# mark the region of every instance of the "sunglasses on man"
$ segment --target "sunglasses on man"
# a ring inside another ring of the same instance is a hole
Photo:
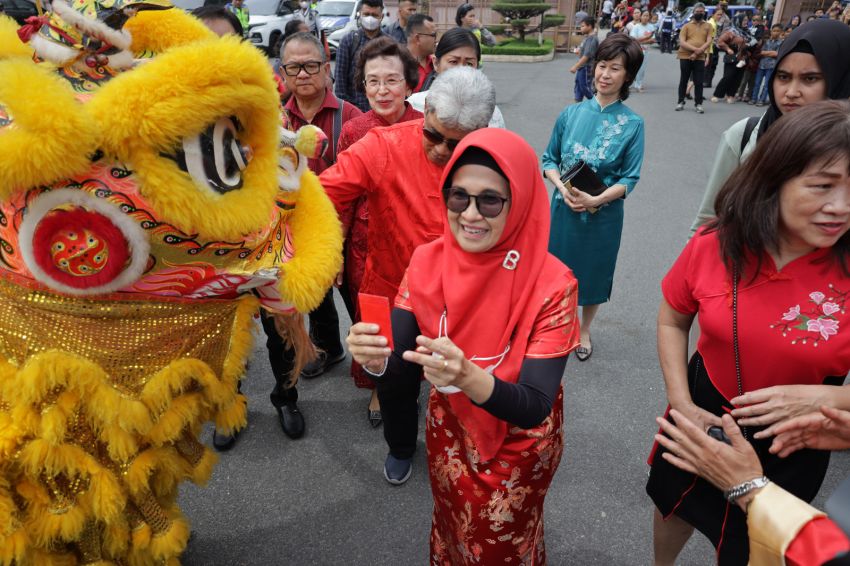
[[[444,135],[437,131],[427,127],[423,127],[423,134],[429,141],[435,145],[445,144],[449,151],[454,151],[454,150],[460,142],[460,140],[453,139],[445,137]]]

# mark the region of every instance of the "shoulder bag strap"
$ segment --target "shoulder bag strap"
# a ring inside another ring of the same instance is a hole
[[[732,300],[732,307],[733,311],[732,322],[733,346],[735,361],[735,367],[738,396],[743,395],[742,378],[738,333],[738,269],[733,267]],[[742,433],[745,439],[749,439],[747,427],[742,427]]]
[[[740,154],[743,155],[744,150],[748,143],[756,126],[760,120],[759,116],[749,117],[746,123],[744,132],[741,140],[740,147]]]
[[[341,131],[343,116],[345,102],[334,95],[334,96],[338,103],[338,107],[334,115],[332,130],[332,153],[333,163],[336,163],[338,142]]]

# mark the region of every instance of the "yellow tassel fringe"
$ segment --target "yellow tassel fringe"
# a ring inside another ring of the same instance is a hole
[[[157,562],[177,565],[188,540],[189,526],[176,504],[178,484],[186,480],[204,484],[210,478],[217,456],[196,441],[203,422],[214,421],[223,430],[234,430],[246,425],[246,403],[236,388],[253,345],[253,315],[258,307],[256,298],[246,297],[239,300],[233,334],[220,377],[198,359],[178,359],[150,377],[137,397],[115,389],[105,371],[95,363],[58,349],[34,355],[19,369],[0,359],[0,565],[77,564],[76,554],[59,554],[50,550],[79,542],[88,525],[98,524],[102,564],[122,563],[145,565]]]

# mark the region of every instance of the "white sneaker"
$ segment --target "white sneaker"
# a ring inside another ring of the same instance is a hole
[[[684,101],[680,103],[678,103],[675,108],[675,111],[681,111],[684,109],[685,105]]]
[[[704,109],[703,109],[702,105],[696,105],[695,109],[697,113],[702,114],[704,113]]]

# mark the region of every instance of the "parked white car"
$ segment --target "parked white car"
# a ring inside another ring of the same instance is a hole
[[[293,11],[289,0],[246,0],[245,4],[250,14],[247,36],[250,42],[257,47],[263,49],[271,56],[275,56],[274,49],[283,33],[286,23],[293,18]]]
[[[339,43],[344,35],[357,27],[356,19],[358,2],[355,0],[322,0],[317,4],[318,22],[327,39],[332,56],[335,55]]]

